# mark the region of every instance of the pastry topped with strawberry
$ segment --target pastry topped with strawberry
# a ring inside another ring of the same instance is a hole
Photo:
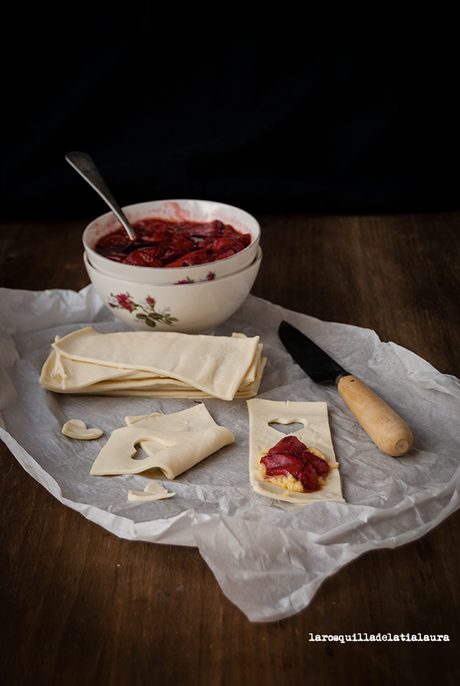
[[[282,439],[274,446],[266,452],[261,453],[260,462],[260,472],[263,479],[283,488],[302,493],[310,493],[321,489],[330,470],[330,466],[319,449],[308,447],[295,436],[291,435]]]

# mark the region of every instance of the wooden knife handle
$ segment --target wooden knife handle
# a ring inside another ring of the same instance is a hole
[[[366,432],[377,446],[381,450],[387,454],[396,457],[406,454],[411,448],[413,441],[411,430],[396,412],[391,408],[358,378],[352,375],[347,375],[340,378],[337,384],[337,388],[343,400]]]

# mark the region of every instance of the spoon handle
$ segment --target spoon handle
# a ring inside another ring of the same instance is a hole
[[[97,168],[91,157],[87,153],[75,151],[66,154],[65,159],[87,182],[103,199],[111,209],[122,225],[125,229],[129,237],[133,241],[137,239],[134,230],[119,205],[116,201]]]

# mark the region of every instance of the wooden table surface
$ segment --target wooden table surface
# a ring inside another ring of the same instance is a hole
[[[458,653],[460,605],[460,512],[456,512],[419,540],[401,547],[367,553],[346,566],[322,584],[308,607],[294,617],[270,623],[251,623],[224,595],[197,549],[121,540],[60,503],[21,468],[4,444],[0,442],[0,675],[4,686],[75,684],[82,686],[166,684],[216,686],[308,684],[426,685],[459,683]],[[277,304],[328,321],[342,322],[375,330],[383,341],[394,341],[429,361],[441,372],[460,377],[460,212],[414,215],[357,216],[261,215],[263,262],[253,293]],[[87,220],[28,220],[0,222],[0,287],[34,290],[61,288],[79,290],[89,282],[82,262],[81,234]],[[448,635],[449,642],[312,642],[309,634],[379,633]]]

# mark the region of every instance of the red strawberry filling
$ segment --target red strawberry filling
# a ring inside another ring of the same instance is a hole
[[[190,222],[174,222],[153,218],[138,221],[132,225],[136,234],[136,241],[129,240],[124,229],[120,229],[100,239],[95,246],[96,253],[115,261],[138,266],[163,267],[179,267],[210,263],[233,255],[247,247],[251,241],[251,234],[241,234],[232,227],[218,220],[206,223]]]
[[[281,476],[287,476],[291,475],[302,484],[303,492],[313,492],[321,489],[321,484],[318,478],[327,476],[329,469],[329,464],[325,459],[309,451],[305,445],[296,436],[287,436],[282,439],[273,447],[268,452],[260,461],[265,467],[265,479]]]

